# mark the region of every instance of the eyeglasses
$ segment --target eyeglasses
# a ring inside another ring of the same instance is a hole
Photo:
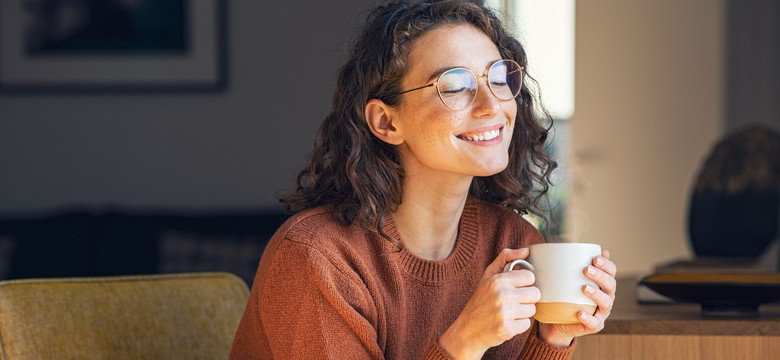
[[[504,101],[511,100],[519,95],[522,85],[522,72],[524,68],[514,61],[504,59],[492,63],[487,72],[481,75],[477,76],[467,69],[462,67],[450,69],[442,73],[435,82],[420,87],[389,95],[398,95],[435,86],[442,102],[449,108],[453,110],[461,110],[471,105],[477,96],[477,78],[486,77],[488,87],[493,95],[497,98]]]

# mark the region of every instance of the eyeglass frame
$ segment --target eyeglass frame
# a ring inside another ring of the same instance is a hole
[[[463,67],[456,67],[448,69],[440,74],[435,82],[431,83],[415,88],[399,92],[385,95],[388,96],[395,96],[427,88],[432,86],[436,86],[437,94],[440,99],[445,106],[454,111],[462,110],[473,104],[477,96],[479,89],[478,83],[480,78],[486,78],[486,84],[492,95],[496,98],[502,101],[508,101],[517,98],[521,92],[520,91],[510,99],[502,99],[497,96],[494,91],[488,80],[489,73],[494,65],[502,61],[511,62],[517,65],[518,69],[511,73],[518,71],[522,72],[525,67],[513,60],[509,59],[500,59],[491,63],[486,72],[478,76],[476,75],[467,68]],[[441,92],[438,87],[438,84],[441,80],[442,76],[451,71],[460,69],[465,70],[473,76],[477,84],[475,93],[470,103],[459,109],[456,109],[447,104],[442,97]],[[520,90],[522,90],[522,76],[521,79],[521,83]]]

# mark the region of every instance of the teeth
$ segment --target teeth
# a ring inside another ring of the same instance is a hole
[[[498,129],[494,129],[496,130],[493,130],[482,133],[469,136],[463,136],[464,139],[470,141],[483,141],[490,140],[495,138],[500,135],[500,130]]]

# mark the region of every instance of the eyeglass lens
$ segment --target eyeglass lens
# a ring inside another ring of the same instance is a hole
[[[474,101],[477,91],[477,80],[471,72],[462,68],[456,68],[444,72],[440,77],[437,83],[437,89],[442,100],[446,106],[456,110],[464,109]],[[503,60],[495,63],[489,69],[487,74],[489,87],[494,96],[501,100],[511,100],[519,94],[522,84],[522,72],[520,67],[516,62],[512,61]]]

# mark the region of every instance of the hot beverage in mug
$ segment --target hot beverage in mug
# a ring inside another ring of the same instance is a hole
[[[577,315],[578,311],[583,311],[592,315],[596,309],[596,303],[583,293],[583,287],[588,283],[598,288],[596,284],[585,276],[584,272],[587,266],[591,265],[594,257],[601,255],[601,248],[598,244],[576,243],[543,243],[529,246],[530,254],[526,260],[516,260],[506,265],[504,271],[523,269],[533,271],[535,278],[535,286],[541,291],[541,299],[536,305],[536,313],[533,318],[542,323],[561,324],[570,324],[579,323]]]

